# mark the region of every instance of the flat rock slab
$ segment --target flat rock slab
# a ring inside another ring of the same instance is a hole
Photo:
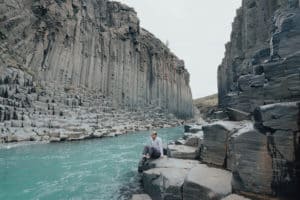
[[[140,167],[141,171],[144,171],[155,168],[177,168],[186,169],[190,169],[194,167],[199,164],[200,164],[200,162],[195,160],[185,160],[166,157],[162,158],[153,160],[149,160],[142,164],[140,163],[139,169]]]
[[[232,194],[222,199],[223,200],[250,200],[250,199],[236,194]]]
[[[192,168],[189,172],[184,182],[183,189],[183,200],[188,200],[211,199],[221,199],[227,195],[231,194],[232,190],[231,183],[232,178],[232,174],[228,171],[220,169],[208,167],[207,165],[201,164],[196,167]]]
[[[240,121],[247,120],[251,120],[251,114],[237,109],[231,108],[227,108],[226,111],[229,117],[229,120],[234,121]]]
[[[152,200],[152,199],[149,195],[145,194],[136,194],[132,196],[131,200]]]
[[[199,164],[200,164],[200,162],[195,160],[186,160],[171,158],[166,157],[164,158],[158,159],[151,161],[153,168],[177,168],[186,169],[190,169],[194,167]]]
[[[197,147],[193,147],[184,145],[168,145],[168,156],[172,158],[187,159],[196,159],[199,155],[199,151]]]
[[[143,184],[145,192],[150,195],[153,199],[158,200],[163,199],[182,200],[182,187],[184,180],[188,173],[191,168],[201,165],[199,161],[191,160],[186,160],[170,158],[164,158],[148,161],[148,166],[149,170],[143,172]]]

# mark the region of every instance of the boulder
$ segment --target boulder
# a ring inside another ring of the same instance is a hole
[[[229,142],[229,155],[230,160],[229,164],[232,169],[233,178],[232,185],[234,191],[239,192],[245,192],[267,194],[272,194],[272,187],[271,189],[273,173],[272,166],[272,159],[268,150],[268,136],[260,132],[255,128],[253,124],[249,122],[246,126],[230,137]]]
[[[203,139],[203,132],[195,134],[194,134],[190,136],[186,139],[185,144],[186,146],[199,147],[201,146]]]
[[[97,130],[92,133],[92,137],[98,138],[102,138],[104,135],[104,134],[101,130]]]
[[[151,160],[147,161],[147,166],[144,167],[146,171],[144,171],[142,176],[143,182],[143,186],[146,193],[150,195],[153,199],[158,200],[163,199],[182,200],[182,187],[185,178],[190,169],[199,165],[200,165],[200,161],[190,160],[186,160],[170,158],[163,158],[161,159]]]
[[[255,117],[255,121],[260,124],[264,127],[268,129],[278,130],[282,130],[299,131],[300,129],[299,123],[300,115],[300,102],[288,102],[284,103],[279,103],[262,106],[258,107],[255,112],[254,117]]]
[[[247,112],[242,111],[237,109],[231,108],[226,108],[226,111],[230,121],[236,121],[251,120],[251,114]]]
[[[19,140],[18,136],[14,135],[8,135],[4,137],[4,141],[7,143],[18,142]]]
[[[60,138],[58,137],[50,137],[49,140],[49,142],[55,143],[56,142],[60,142]]]
[[[152,200],[150,196],[146,194],[136,194],[132,196],[131,200]]]
[[[188,174],[184,182],[183,189],[183,200],[216,199],[220,199],[225,196],[231,194],[232,190],[231,183],[232,177],[231,172],[220,169],[208,167],[207,165],[201,164],[191,169]]]
[[[145,171],[143,174],[143,184],[145,192],[149,194],[153,199],[158,200],[165,200],[169,199],[176,200],[181,200],[182,198],[181,188],[188,171],[187,169],[175,168],[156,168]]]
[[[225,166],[228,164],[226,163],[228,144],[228,138],[235,132],[241,128],[242,128],[244,123],[239,122],[220,121],[204,126],[203,127],[204,135],[203,139],[203,143],[201,151],[201,158],[204,162],[220,166]]]
[[[184,145],[168,145],[168,156],[172,158],[187,159],[195,159],[199,157],[199,149],[197,147],[193,147]]]
[[[48,136],[51,137],[59,138],[60,136],[60,131],[59,130],[55,131],[51,130],[52,131],[48,133]]]
[[[227,113],[221,110],[220,110],[213,112],[213,113],[216,119],[221,120],[229,119],[228,118],[228,117]]]
[[[68,136],[68,140],[71,141],[81,140],[85,138],[84,134],[80,132],[71,132],[73,133],[69,133]]]

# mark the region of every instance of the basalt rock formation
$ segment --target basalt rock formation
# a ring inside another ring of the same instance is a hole
[[[201,155],[204,161],[208,161],[213,164],[225,167],[233,173],[232,187],[235,192],[261,194],[286,197],[290,199],[299,198],[300,173],[300,160],[299,156],[300,142],[300,50],[300,1],[296,0],[242,0],[242,6],[237,12],[237,16],[233,24],[233,29],[230,42],[226,46],[225,57],[218,71],[219,105],[232,121],[253,120],[242,122],[242,128],[237,126],[225,135],[220,130],[214,133],[215,137],[220,139],[221,143],[215,143],[217,149],[222,149],[223,156],[216,160],[212,160],[222,154],[212,151],[205,153],[212,143],[208,135],[210,126],[217,128],[216,123],[204,128],[203,155]],[[227,122],[233,125],[235,122]]]
[[[231,37],[231,42],[226,45],[225,57],[218,73],[219,95],[219,107],[210,113],[213,123],[204,123],[200,126],[185,126],[186,134],[174,144],[168,146],[168,156],[178,161],[187,163],[191,161],[182,159],[199,159],[202,163],[180,172],[180,178],[173,175],[171,180],[171,169],[175,171],[174,174],[179,174],[174,163],[169,170],[157,168],[143,172],[145,191],[155,199],[169,199],[170,193],[175,194],[174,199],[192,200],[205,199],[246,199],[244,196],[254,199],[299,199],[300,173],[300,45],[300,0],[242,0],[242,6],[237,12],[237,16],[233,24],[233,31]],[[159,188],[160,190],[148,190],[151,188]],[[221,118],[225,120],[217,120]],[[192,144],[191,148],[188,144]]]
[[[137,115],[136,122],[144,118],[153,119],[159,115],[168,116],[162,113],[171,113],[180,118],[190,118],[193,114],[192,96],[189,84],[189,74],[184,66],[184,62],[176,57],[159,39],[141,27],[135,11],[123,4],[106,0],[30,0],[20,1],[2,0],[0,4],[0,121],[4,127],[40,127],[60,129],[64,117],[77,115],[76,120],[83,117],[84,113],[95,113],[95,116],[90,115],[90,121],[101,121],[106,118],[107,110],[115,118],[121,112],[121,121],[134,117],[130,113],[126,115],[120,110],[141,111],[143,116]],[[5,134],[11,132],[4,128],[1,133]],[[45,122],[38,122],[45,118],[50,119]],[[110,126],[105,122],[103,126]]]
[[[295,101],[300,99],[300,67],[300,12],[298,0],[264,0],[260,1],[252,0],[243,0],[242,6],[237,12],[237,16],[233,24],[233,29],[230,42],[226,46],[226,53],[222,64],[219,68],[218,73],[219,103],[221,107],[232,107],[247,112],[252,112],[257,106],[285,101]]]

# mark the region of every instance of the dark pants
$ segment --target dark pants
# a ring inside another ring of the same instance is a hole
[[[160,151],[153,147],[147,146],[144,147],[143,155],[149,154],[150,158],[155,159],[159,158],[161,155]]]

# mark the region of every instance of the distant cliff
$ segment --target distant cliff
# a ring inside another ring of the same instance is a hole
[[[110,98],[114,107],[141,108],[150,105],[160,107],[167,112],[172,113],[179,117],[187,118],[192,116],[192,96],[189,84],[189,74],[184,66],[184,62],[178,59],[163,43],[150,33],[140,27],[136,12],[131,8],[119,3],[105,0],[30,0],[20,1],[2,0],[0,4],[0,71],[2,75],[2,83],[6,75],[11,76],[11,70],[18,70],[17,74],[24,73],[37,87],[50,88],[54,91],[61,89],[68,91],[82,88],[87,91],[92,91],[100,95]],[[14,91],[9,88],[2,92],[13,95]]]
[[[256,106],[287,101],[300,100],[300,12],[298,0],[242,0],[242,6],[238,11],[232,27],[231,41],[226,46],[226,52],[225,57],[218,71],[219,104],[223,107],[231,107],[248,112],[252,112]]]

